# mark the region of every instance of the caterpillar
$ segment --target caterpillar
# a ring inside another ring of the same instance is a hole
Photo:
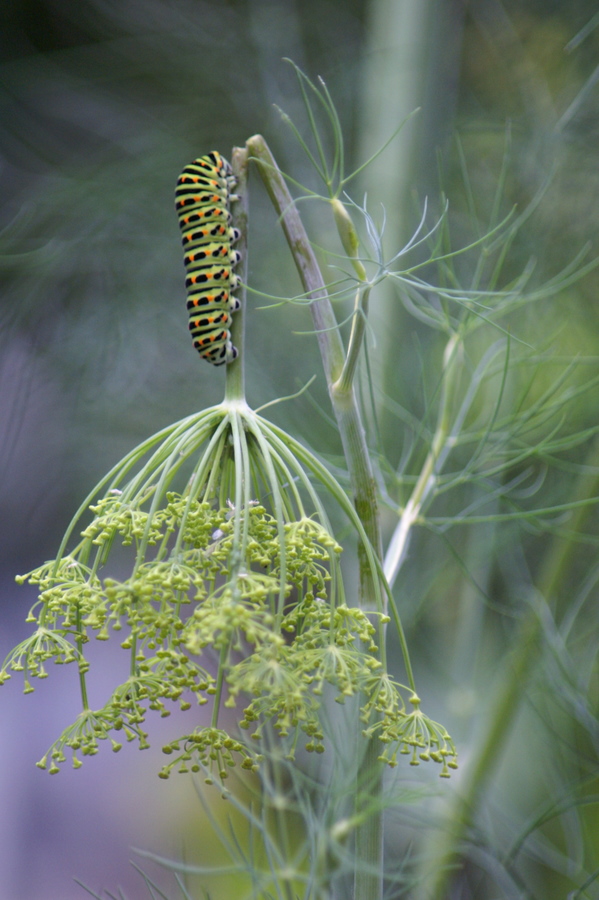
[[[193,339],[193,344],[202,357],[214,365],[222,365],[235,359],[238,354],[231,340],[230,328],[233,312],[239,309],[240,301],[231,293],[239,286],[239,277],[232,272],[242,255],[231,247],[240,237],[240,230],[231,227],[230,204],[240,198],[232,192],[236,184],[230,165],[216,150],[186,165],[178,179],[175,195],[175,204],[181,230],[186,273],[187,307],[189,314],[188,326]]]

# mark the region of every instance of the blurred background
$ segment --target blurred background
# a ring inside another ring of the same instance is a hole
[[[312,78],[323,77],[338,109],[345,136],[348,171],[360,164],[389,138],[403,118],[419,106],[421,110],[352,188],[357,202],[367,190],[370,210],[386,206],[388,247],[400,247],[418,222],[424,196],[439,209],[441,188],[448,197],[457,237],[471,237],[463,169],[467,167],[476,208],[484,220],[493,204],[509,131],[510,157],[501,206],[522,208],[544,194],[513,252],[515,274],[532,258],[543,277],[551,278],[589,242],[598,253],[599,9],[593,0],[127,0],[4,0],[0,8],[0,510],[1,656],[30,632],[23,620],[35,594],[13,579],[55,555],[63,530],[87,491],[124,452],[161,427],[222,398],[224,373],[205,364],[191,347],[186,325],[183,267],[173,197],[178,172],[192,159],[216,148],[226,155],[257,131],[266,137],[281,167],[313,190],[319,187],[277,106],[308,131],[291,59]],[[13,679],[0,691],[0,900],[71,900],[85,895],[73,876],[96,891],[121,889],[129,899],[148,895],[128,861],[132,845],[182,857],[198,812],[184,778],[158,781],[161,735],[175,734],[179,723],[152,723],[152,751],[105,753],[52,779],[33,765],[78,711],[77,686],[69,671],[58,670],[28,698]],[[588,662],[584,685],[553,660],[538,675],[485,799],[460,897],[598,897],[599,823],[594,797],[597,754],[596,523],[591,516],[559,602],[578,605],[572,658]],[[467,766],[469,737],[476,731],[495,670],[510,644],[503,620],[517,618],[522,571],[541,571],[547,543],[481,528],[471,548],[496,606],[490,610],[472,590],[442,541],[425,533],[397,590],[428,711],[449,726]],[[253,295],[248,323],[248,400],[254,407],[293,392],[318,373],[309,395],[270,410],[273,419],[324,454],[339,454],[308,310],[302,305],[273,305]],[[439,340],[386,298],[373,316],[379,354],[396,360],[387,388],[418,415],[422,372],[439,364]],[[527,317],[528,337],[588,360],[587,378],[595,374],[599,327],[596,275],[592,274]],[[250,187],[250,285],[268,295],[292,297],[301,290],[273,212],[256,177]],[[521,867],[522,885],[488,889],[480,871],[490,871],[483,858],[502,859],[511,835],[527,828],[549,795],[585,798],[583,813],[563,812],[549,823]],[[315,241],[338,250],[327,208],[307,203],[301,208]],[[563,463],[551,484],[551,501],[571,497],[583,450]],[[597,424],[597,391],[580,394],[569,413],[580,430]],[[401,445],[397,420],[388,417],[384,439],[390,448]],[[398,847],[415,826],[396,823]],[[206,831],[193,839],[211,851]]]

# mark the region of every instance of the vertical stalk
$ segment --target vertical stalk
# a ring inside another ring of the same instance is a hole
[[[366,5],[366,46],[363,54],[359,114],[357,159],[367,160],[382,147],[396,128],[419,108],[428,108],[427,88],[438,53],[431,51],[433,24],[444,15],[443,3],[438,0],[370,0]],[[420,169],[426,118],[422,112],[407,122],[398,138],[368,166],[368,201],[370,210],[385,211],[385,241],[388,247],[402,247],[408,236],[408,218],[412,208],[416,179]],[[377,356],[374,362],[379,376],[384,379],[396,368],[398,332],[406,318],[390,280],[383,281],[377,290],[377,303],[373,311],[372,322],[377,334]]]
[[[345,378],[341,384],[335,384],[343,371],[345,354],[337,323],[317,261],[285,182],[263,137],[255,134],[246,145],[257,166],[274,206],[277,211],[305,291],[312,300],[311,309],[332,405],[338,426],[350,477],[354,504],[374,551],[381,557],[382,548],[376,488],[361,417],[353,386]],[[356,807],[358,825],[356,831],[354,896],[360,900],[379,900],[382,896],[383,847],[382,803],[372,803],[375,797],[382,799],[382,764],[377,760],[380,750],[377,737],[367,741],[359,762]],[[362,547],[360,553],[360,604],[365,610],[376,609],[374,585],[376,576],[372,571]]]
[[[240,230],[241,235],[236,247],[241,254],[241,261],[237,272],[242,282],[236,292],[241,304],[240,309],[234,314],[231,329],[232,342],[238,351],[238,357],[226,366],[225,401],[245,401],[245,371],[244,354],[245,344],[246,288],[248,265],[247,240],[249,209],[247,181],[248,171],[248,154],[246,148],[234,148],[231,162],[234,174],[237,181],[236,192],[240,199],[232,205],[232,224]]]

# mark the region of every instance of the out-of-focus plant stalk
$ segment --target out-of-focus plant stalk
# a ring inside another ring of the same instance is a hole
[[[420,900],[446,900],[454,871],[459,859],[459,848],[467,829],[473,822],[487,783],[510,735],[512,727],[526,693],[526,685],[540,657],[544,606],[555,607],[555,600],[568,574],[572,553],[577,547],[575,536],[581,531],[586,518],[593,507],[581,502],[599,493],[599,441],[595,441],[587,460],[584,473],[580,478],[574,499],[582,503],[573,511],[568,538],[556,537],[549,544],[538,581],[536,595],[524,617],[513,643],[513,650],[507,658],[503,674],[498,679],[499,684],[488,718],[468,764],[464,769],[464,775],[459,791],[455,793],[437,832],[438,837],[424,856],[421,877],[417,880]]]
[[[283,229],[306,293],[312,300],[311,309],[332,405],[339,429],[350,477],[355,507],[374,551],[381,557],[382,550],[376,488],[359,409],[351,380],[345,379],[341,385],[336,383],[344,370],[345,354],[337,323],[317,261],[285,181],[263,137],[257,134],[247,141],[246,147],[256,163],[272,202],[280,217]],[[382,765],[378,758],[380,751],[377,738],[371,738],[367,743],[364,757],[359,764],[356,808],[359,824],[356,831],[355,897],[361,900],[379,900],[382,896],[382,803],[377,812],[373,812],[373,798],[382,795]],[[376,577],[362,547],[359,554],[360,571],[360,605],[367,610],[377,608],[374,586]]]
[[[440,15],[438,0],[370,0],[367,12],[367,45],[364,57],[361,84],[361,118],[359,159],[368,159],[385,143],[393,129],[423,104],[428,72],[431,64],[428,46],[433,18]],[[401,135],[384,154],[373,161],[368,170],[368,195],[371,208],[384,204],[387,212],[386,237],[390,246],[403,246],[408,232],[406,202],[413,184],[414,160],[421,142],[422,118],[418,117],[410,122]]]
[[[367,5],[366,35],[367,41],[362,65],[358,159],[367,160],[384,145],[395,128],[423,104],[428,72],[431,64],[428,48],[432,17],[439,15],[437,0],[371,0]],[[422,144],[423,117],[419,114],[407,122],[401,133],[381,155],[375,158],[368,168],[368,208],[376,218],[385,215],[385,242],[388,247],[401,247],[408,238],[416,155]],[[397,330],[405,316],[392,283],[388,281],[378,286],[376,307],[372,311],[372,324],[377,336],[377,355],[373,361],[378,377],[386,380],[396,367],[397,347]],[[379,325],[395,322],[394,328]]]

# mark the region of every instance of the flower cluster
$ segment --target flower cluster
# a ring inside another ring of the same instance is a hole
[[[216,770],[221,781],[237,759],[250,770],[257,765],[264,728],[269,722],[284,742],[288,757],[292,759],[300,736],[309,752],[325,750],[320,698],[327,685],[338,702],[360,695],[364,727],[377,733],[386,748],[381,758],[393,765],[406,745],[418,747],[422,759],[451,751],[450,739],[424,717],[406,713],[399,686],[387,677],[379,651],[387,618],[383,611],[367,614],[346,604],[339,565],[341,547],[334,539],[323,507],[287,442],[249,411],[225,421],[222,411],[214,412],[209,433],[202,418],[197,438],[192,428],[176,426],[168,454],[162,443],[150,461],[120,489],[117,479],[88,505],[94,518],[80,530],[80,541],[75,548],[17,580],[37,584],[40,594],[27,619],[36,626],[33,634],[10,653],[0,671],[0,684],[14,672],[23,672],[27,693],[35,679],[47,677],[47,662],[77,664],[84,708],[74,724],[66,728],[39,765],[56,773],[70,749],[74,766],[98,751],[100,740],[109,741],[119,751],[123,736],[143,748],[149,745],[144,723],[149,710],[168,717],[173,703],[185,710],[212,702],[211,722],[169,743],[163,750],[174,757],[159,774],[167,778],[172,771]],[[129,661],[129,674],[99,710],[89,709],[87,691],[90,664],[85,650],[92,638],[104,642],[117,634]],[[169,487],[183,454],[212,436],[181,493]],[[109,553],[117,543],[136,553],[129,577],[117,579],[110,572]],[[239,724],[252,738],[247,746],[222,730],[220,720],[226,708],[242,708]],[[249,482],[260,496],[272,497],[270,508],[247,495]],[[298,482],[313,509],[308,515]],[[120,466],[125,473],[132,467],[127,457]],[[231,457],[229,446],[239,442]]]

